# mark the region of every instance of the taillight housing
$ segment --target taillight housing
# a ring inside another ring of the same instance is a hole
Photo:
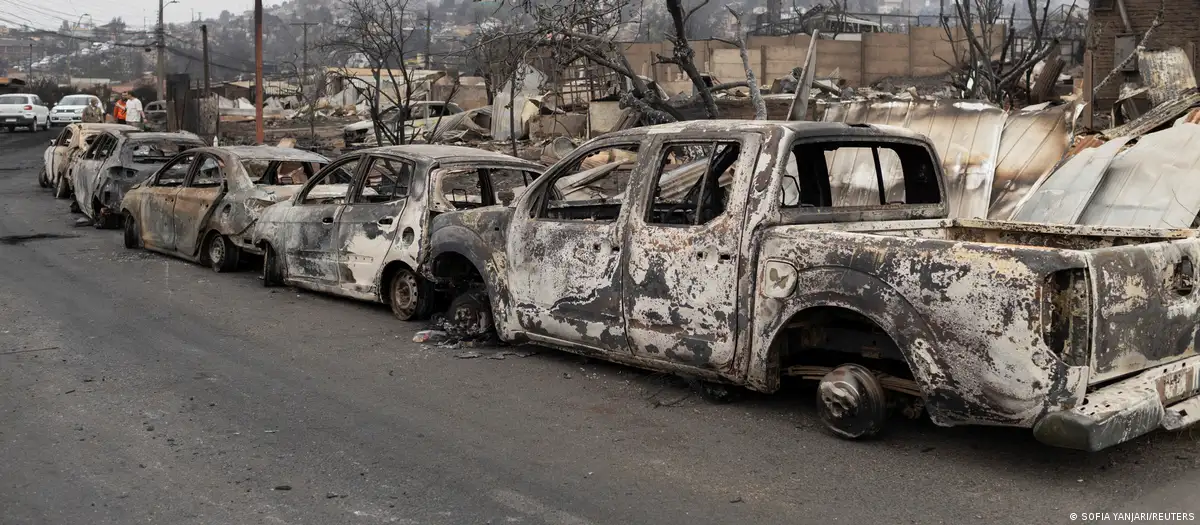
[[[1077,366],[1087,365],[1089,356],[1091,327],[1091,298],[1088,271],[1082,267],[1057,271],[1047,276],[1043,286],[1042,301],[1042,333],[1044,342],[1068,365]]]
[[[33,106],[31,105],[25,105],[22,110],[29,111],[33,110]]]

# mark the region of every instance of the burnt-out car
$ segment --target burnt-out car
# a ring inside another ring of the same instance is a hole
[[[580,146],[534,181],[512,207],[486,207],[441,214],[432,219],[420,272],[439,287],[461,289],[449,308],[447,327],[473,336],[492,325],[502,341],[534,343],[697,379],[711,395],[731,384],[774,393],[788,377],[817,380],[817,411],[832,433],[852,439],[877,433],[894,407],[911,416],[927,414],[936,425],[988,425],[1027,428],[1043,443],[1084,450],[1100,450],[1157,429],[1184,429],[1200,423],[1200,292],[1197,287],[1200,241],[1195,230],[1053,225],[949,218],[948,186],[929,138],[897,127],[824,123],[711,120],[656,125],[611,133]]]
[[[428,315],[434,296],[428,284],[414,272],[425,245],[427,224],[438,213],[509,203],[523,187],[542,173],[542,165],[498,153],[465,147],[430,145],[409,145],[366,149],[341,156],[311,180],[291,199],[265,209],[255,229],[254,242],[264,252],[263,281],[266,286],[286,284],[390,305],[395,316],[403,321]]]
[[[58,198],[68,198],[70,194],[70,180],[67,176],[69,167],[85,152],[99,134],[109,131],[137,131],[135,127],[122,124],[102,123],[77,123],[67,125],[50,144],[43,154],[44,167],[38,175],[40,186],[53,189]]]
[[[109,228],[119,226],[120,215],[118,210],[125,193],[132,187],[147,178],[174,156],[185,150],[204,146],[204,142],[196,135],[188,132],[156,133],[133,131],[117,131],[109,130],[97,136],[85,152],[68,170],[77,210],[91,219],[97,228]]]
[[[124,242],[127,248],[144,248],[208,265],[218,272],[230,271],[237,268],[242,252],[260,254],[249,233],[264,209],[294,194],[329,161],[325,156],[304,150],[267,146],[234,146],[225,148],[207,147],[191,149],[174,157],[142,184],[137,185],[126,194],[120,206],[125,225]]]

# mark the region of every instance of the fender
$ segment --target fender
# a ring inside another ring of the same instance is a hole
[[[1044,383],[1036,381],[1011,389],[1013,377],[993,366],[987,348],[957,348],[953,342],[944,340],[910,301],[887,283],[872,275],[843,267],[824,266],[807,269],[796,274],[792,293],[786,295],[766,290],[769,295],[759,292],[755,318],[767,321],[757,323],[756,335],[759,357],[751,361],[751,383],[768,384],[775,379],[761,375],[778,369],[778,348],[773,343],[793,317],[806,309],[823,306],[841,307],[860,314],[874,322],[889,335],[903,354],[917,384],[925,396],[926,407],[934,423],[943,426],[963,424],[985,424],[1015,426],[1029,426],[1052,406],[1059,404],[1061,398],[1072,398],[1076,377],[1064,366],[1051,369]],[[770,261],[777,268],[781,260]]]
[[[448,224],[435,229],[430,236],[429,247],[418,269],[419,273],[425,278],[433,282],[440,282],[444,280],[435,275],[435,262],[441,257],[448,254],[457,254],[467,259],[484,281],[491,306],[494,323],[503,339],[507,318],[507,267],[502,245],[494,246],[487,242],[472,228],[459,224]]]

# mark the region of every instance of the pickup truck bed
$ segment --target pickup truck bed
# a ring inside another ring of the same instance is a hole
[[[1189,421],[1185,405],[1170,407],[1200,393],[1200,361],[1195,357],[1200,297],[1194,290],[1200,243],[1191,230],[1146,230],[941,219],[931,220],[785,225],[768,228],[763,239],[760,288],[766,297],[756,307],[757,336],[774,338],[782,321],[759,324],[764,319],[785,320],[817,304],[851,309],[873,318],[903,351],[914,377],[925,393],[930,416],[939,424],[991,424],[1036,427],[1035,434],[1044,441],[1073,448],[1100,449],[1165,424],[1180,426]],[[776,289],[769,275],[793,275],[797,298]],[[845,290],[862,290],[856,298]]]

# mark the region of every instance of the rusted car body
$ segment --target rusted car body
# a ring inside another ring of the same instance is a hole
[[[120,206],[125,220],[125,243],[128,248],[142,247],[208,265],[218,272],[235,270],[243,252],[261,254],[251,239],[251,230],[263,210],[273,204],[290,197],[329,161],[325,156],[303,150],[266,146],[235,146],[223,148],[205,147],[191,149],[175,156],[147,180],[127,193]]]
[[[535,343],[638,366],[772,393],[785,375],[821,379],[818,408],[833,432],[854,438],[866,431],[861,420],[884,410],[878,389],[912,393],[912,403],[942,426],[977,424],[1032,428],[1039,441],[1059,446],[1097,451],[1161,427],[1178,429],[1200,420],[1199,294],[1194,291],[1200,244],[1193,231],[1046,225],[949,218],[942,167],[928,138],[889,126],[747,121],[693,121],[616,132],[589,142],[545,172],[511,208],[489,207],[439,215],[430,224],[430,247],[419,271],[439,286],[484,291],[482,313],[452,309],[447,317],[493,326],[503,341]],[[578,186],[577,174],[621,151],[626,172],[610,182],[606,193],[583,201],[562,190]],[[687,192],[671,191],[675,173],[699,158],[708,167]],[[875,174],[864,178],[839,171],[867,168]]]
[[[460,209],[509,203],[520,187],[537,177],[544,168],[538,164],[494,152],[456,146],[410,145],[366,149],[343,155],[318,174],[291,199],[265,209],[254,231],[254,242],[264,252],[263,279],[265,285],[286,284],[390,305],[396,317],[405,320],[427,315],[433,303],[432,291],[415,273],[416,265],[426,246],[428,220],[437,214]]]
[[[89,217],[97,228],[107,228],[119,226],[120,215],[119,206],[125,194],[130,188],[146,179],[175,155],[185,150],[204,146],[203,139],[189,132],[153,133],[136,131],[108,130],[98,135],[80,157],[69,168],[68,173],[73,195],[78,211]]]
[[[68,198],[70,191],[69,181],[66,177],[70,166],[90,145],[96,136],[107,131],[135,131],[136,127],[120,124],[80,123],[67,125],[50,144],[43,154],[44,168],[39,174],[39,185],[56,190],[57,197]]]

